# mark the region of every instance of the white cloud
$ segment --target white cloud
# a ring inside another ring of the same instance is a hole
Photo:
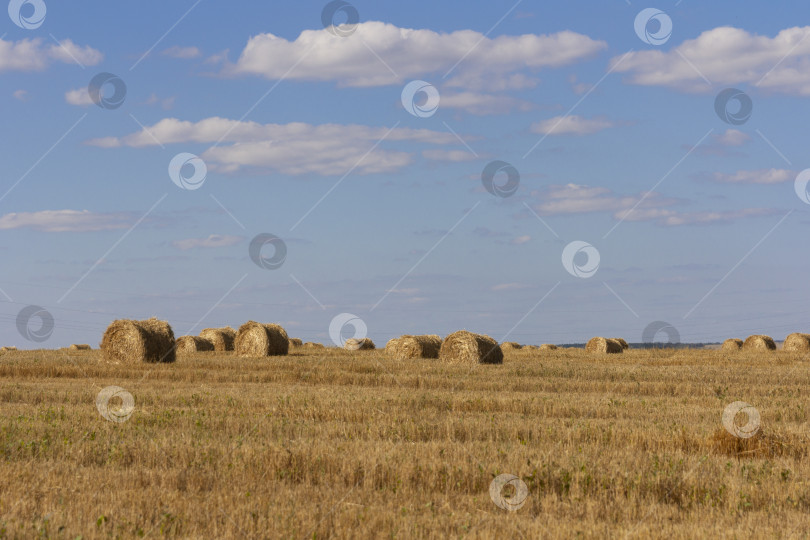
[[[423,157],[430,160],[437,161],[461,162],[477,160],[478,158],[470,152],[466,150],[426,150],[422,152]]]
[[[283,78],[322,81],[334,81],[341,85],[363,87],[402,84],[406,79],[423,78],[428,74],[443,75],[457,64],[455,76],[459,79],[449,84],[468,88],[485,86],[494,81],[511,88],[530,86],[537,83],[520,72],[527,68],[533,71],[572,64],[588,57],[607,47],[606,43],[569,30],[548,35],[499,36],[491,39],[474,30],[460,30],[447,34],[425,29],[408,29],[381,22],[372,21],[359,24],[354,34],[344,38],[336,37],[325,29],[304,31],[293,41],[267,33],[251,37],[236,63],[225,67],[224,74],[253,74],[276,80]]]
[[[702,211],[685,213],[667,209],[651,209],[637,210],[630,212],[624,211],[613,216],[617,219],[623,219],[627,221],[653,221],[660,225],[667,226],[702,225],[727,222],[750,217],[762,217],[775,214],[777,210],[764,208],[749,208],[731,211]]]
[[[549,186],[544,192],[533,192],[533,196],[540,198],[543,201],[532,206],[538,213],[547,215],[562,214],[573,214],[597,212],[616,212],[632,208],[638,204],[638,208],[655,208],[677,204],[678,200],[664,197],[660,194],[653,192],[645,196],[644,192],[637,195],[617,195],[607,188],[573,184]]]
[[[0,71],[41,71],[47,68],[52,62],[57,61],[65,63],[74,63],[78,61],[87,66],[99,64],[103,58],[102,53],[88,46],[84,47],[78,46],[68,39],[63,41],[58,44],[45,42],[42,38],[35,38],[16,41],[7,41],[0,38]]]
[[[87,88],[78,88],[80,89],[71,90],[65,93],[65,98],[66,102],[71,105],[80,106],[89,106],[94,104],[91,98]]]
[[[531,236],[527,235],[523,235],[513,239],[510,243],[514,245],[521,245],[531,241]]]
[[[612,59],[611,63],[615,70],[629,75],[628,82],[639,85],[664,86],[687,92],[716,92],[719,87],[732,85],[749,84],[776,92],[799,95],[810,95],[810,39],[806,39],[810,33],[810,26],[783,29],[774,37],[756,35],[735,27],[719,27],[701,33],[697,38],[685,41],[669,51],[649,50],[632,52],[619,64],[619,56]],[[703,77],[707,78],[712,84],[707,84]]]
[[[477,93],[473,92],[461,92],[453,94],[441,94],[440,108],[453,108],[463,110],[471,114],[480,115],[504,114],[513,110],[524,111],[528,111],[536,107],[533,103],[507,96]]]
[[[172,246],[182,251],[198,248],[215,248],[231,246],[240,243],[243,239],[241,236],[221,235],[212,234],[205,238],[191,238],[172,242]]]
[[[13,93],[13,97],[18,100],[24,102],[28,100],[29,96],[28,91],[23,89],[18,89],[20,90],[17,90]]]
[[[0,217],[0,230],[8,230],[26,228],[44,232],[77,232],[100,231],[125,228],[129,226],[133,219],[131,215],[126,213],[96,213],[85,210],[81,211],[73,210],[48,210],[36,212],[9,213]]]
[[[717,143],[723,146],[732,147],[738,147],[750,141],[751,139],[750,135],[735,129],[727,129],[724,133],[712,135]]]
[[[58,45],[52,45],[48,50],[49,55],[56,60],[66,63],[77,62],[85,66],[91,66],[99,64],[103,59],[103,53],[88,46],[82,47],[74,43],[69,39],[61,41]]]
[[[531,129],[533,133],[548,135],[565,135],[569,134],[578,135],[585,135],[595,133],[613,126],[615,124],[604,118],[596,118],[588,119],[580,116],[572,115],[567,116],[558,116],[532,124]]]
[[[794,181],[797,173],[793,171],[784,169],[773,169],[749,170],[740,170],[733,174],[729,174],[717,172],[710,176],[714,181],[724,183],[755,184],[773,184]]]
[[[190,59],[198,57],[202,54],[200,50],[196,47],[192,46],[184,47],[177,46],[173,46],[165,50],[160,54],[174,58],[181,59]]]
[[[452,134],[424,129],[396,128],[388,132],[390,128],[333,124],[314,125],[303,123],[277,124],[263,124],[213,117],[196,122],[183,121],[173,118],[164,119],[145,129],[120,138],[112,137],[90,140],[87,144],[108,148],[124,146],[139,147],[177,143],[220,143],[200,155],[209,166],[216,165],[222,172],[235,172],[245,167],[276,170],[285,174],[296,175],[304,174],[341,175],[353,168],[358,175],[395,171],[411,163],[414,156],[407,152],[384,149],[387,142],[404,141],[433,145],[458,144],[457,139]],[[384,137],[384,142],[369,152]]]
[[[525,289],[530,287],[528,285],[515,282],[511,282],[513,283],[508,283],[498,284],[492,287],[491,290],[496,292],[500,291],[517,290]]]
[[[637,195],[619,195],[606,188],[571,184],[563,186],[557,185],[551,186],[543,193],[533,192],[533,196],[542,198],[542,202],[531,206],[540,214],[572,214],[602,212],[610,212],[614,219],[626,221],[651,221],[663,226],[699,225],[731,221],[744,218],[772,215],[776,210],[761,208],[753,208],[731,211],[710,211],[680,212],[667,207],[683,202],[677,199],[667,198],[656,192],[641,193]]]

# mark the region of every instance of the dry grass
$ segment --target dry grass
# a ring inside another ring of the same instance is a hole
[[[129,320],[123,319],[117,320],[110,324],[103,335],[100,347],[106,360],[113,363],[169,363],[174,362],[176,358],[174,333],[168,322],[153,318],[145,320]]]
[[[344,347],[345,350],[373,350],[376,348],[374,342],[369,338],[363,338],[359,339],[353,338],[345,340]]]
[[[770,336],[764,335],[751,335],[743,342],[742,349],[751,350],[757,350],[761,351],[768,350],[776,350],[776,346],[774,341]]]
[[[546,351],[553,350],[558,350],[557,346],[553,344],[542,344],[537,348],[540,350]]]
[[[2,346],[4,347],[0,347],[0,352],[4,352],[17,351],[17,347],[15,346]]]
[[[198,352],[207,352],[215,350],[212,342],[204,337],[190,336],[182,336],[176,339],[176,352],[177,356],[190,356]]]
[[[495,340],[488,336],[461,330],[448,335],[442,342],[439,358],[447,363],[454,364],[460,363],[465,364],[499,364],[503,363],[503,353],[501,348]]]
[[[514,351],[501,365],[449,364],[428,359],[401,362],[375,350],[363,355],[333,348],[278,357],[271,362],[236,362],[231,354],[211,353],[173,364],[108,364],[100,351],[15,351],[0,356],[0,537],[17,538],[415,538],[805,538],[810,502],[808,446],[810,369],[800,356],[780,350],[767,355],[742,350],[731,359],[720,351],[679,351],[662,359],[655,351],[635,350],[599,358],[580,350],[559,350],[552,355],[533,350]],[[752,442],[714,441],[725,405],[740,399],[760,409],[763,439]],[[501,473],[517,474],[528,486],[526,506],[511,514],[494,506],[487,493],[491,480]],[[134,395],[135,409],[130,419],[120,425],[103,419],[96,409],[96,395],[107,385],[118,385]]]
[[[629,344],[628,343],[625,339],[621,338],[612,338],[612,339],[620,344],[623,350],[626,350],[630,348]]]
[[[392,338],[386,345],[385,350],[388,355],[401,360],[416,358],[438,358],[442,342],[442,339],[437,335],[404,335],[399,338]]]
[[[736,338],[729,338],[724,341],[721,347],[721,350],[728,351],[736,351],[741,349],[743,345],[743,340]]]
[[[208,328],[204,329],[200,332],[199,336],[208,340],[213,344],[215,351],[221,352],[234,350],[234,343],[237,331],[230,327],[224,327],[222,328]]]
[[[793,333],[787,336],[782,346],[783,350],[787,351],[806,352],[810,351],[810,334],[798,333]]]
[[[587,353],[608,354],[622,353],[624,350],[621,343],[612,338],[594,337],[587,342],[585,349]]]
[[[288,355],[289,350],[289,339],[287,333],[279,324],[264,324],[253,321],[248,321],[239,327],[234,343],[236,354],[243,357],[259,357]]]

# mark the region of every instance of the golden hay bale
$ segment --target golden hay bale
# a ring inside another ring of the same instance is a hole
[[[438,358],[442,342],[441,338],[437,335],[404,335],[399,338],[394,338],[387,343],[385,350],[387,354],[398,359],[425,358]]]
[[[736,338],[729,338],[724,341],[721,347],[721,350],[732,351],[738,350],[742,348],[743,344],[743,340]]]
[[[204,329],[200,332],[199,337],[209,340],[213,344],[215,352],[234,351],[234,343],[236,335],[236,330],[228,326],[229,327],[217,328],[208,328]]]
[[[764,335],[750,335],[743,343],[742,349],[747,350],[775,350],[776,346],[774,341],[771,337]]]
[[[622,338],[611,338],[620,343],[623,350],[626,350],[630,348],[628,343]]]
[[[785,338],[782,349],[788,351],[806,352],[810,351],[810,334],[798,333],[792,333]]]
[[[496,341],[488,336],[469,332],[465,330],[460,330],[449,335],[443,340],[440,350],[439,359],[451,363],[472,363],[503,364],[503,351]]]
[[[91,346],[88,344],[71,344],[69,348],[69,350],[91,350]]]
[[[176,351],[178,356],[188,356],[196,352],[214,351],[214,345],[210,340],[201,337],[188,335],[177,338],[176,343]]]
[[[294,348],[298,348],[303,346],[303,341],[299,338],[289,338],[289,347],[290,349]]]
[[[175,361],[175,338],[171,327],[168,322],[151,318],[147,320],[133,320],[121,319],[113,321],[105,331],[100,345],[105,359],[115,363],[129,363],[140,362],[155,363],[159,362],[170,363]]]
[[[505,342],[500,345],[502,351],[508,351],[519,350],[523,348],[523,346],[516,342]]]
[[[289,351],[289,339],[285,330],[277,324],[264,324],[253,321],[248,321],[239,328],[235,340],[235,351],[239,356],[248,357],[259,357],[281,355],[287,355]]]
[[[18,350],[16,346],[5,346],[0,348],[0,352],[5,352],[14,351]]]
[[[585,348],[586,352],[606,354],[622,353],[624,349],[619,342],[612,338],[594,337],[588,341]]]
[[[539,346],[539,350],[556,350],[559,348],[555,345],[551,344],[543,344]]]
[[[361,338],[363,339],[350,338],[345,341],[344,345],[344,349],[349,350],[372,350],[376,348],[374,342],[369,338]]]
[[[307,342],[303,344],[302,348],[305,349],[325,349],[325,347],[323,344],[312,342]]]

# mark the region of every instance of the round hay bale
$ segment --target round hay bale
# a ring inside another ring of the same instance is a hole
[[[556,350],[559,348],[555,345],[551,344],[543,344],[538,348],[541,350]]]
[[[302,348],[305,349],[323,349],[327,348],[322,344],[313,342],[307,342],[303,344]]]
[[[541,349],[541,347],[536,345],[527,345],[523,346],[524,351],[525,350],[537,350]]]
[[[91,346],[88,344],[71,344],[69,348],[69,350],[91,350]]]
[[[0,352],[5,352],[16,351],[18,347],[14,346],[5,346],[1,348],[0,347]]]
[[[474,363],[503,364],[503,351],[496,341],[488,336],[469,332],[465,330],[460,330],[449,335],[443,340],[440,350],[439,358],[449,363]]]
[[[505,342],[500,345],[502,351],[508,351],[519,350],[523,348],[523,346],[516,342]]]
[[[721,350],[729,351],[733,351],[740,350],[743,345],[743,340],[736,338],[729,338],[724,341],[721,347]]]
[[[376,348],[374,342],[369,338],[364,338],[360,339],[350,338],[345,341],[344,345],[344,349],[349,350],[372,350]]]
[[[806,352],[810,351],[810,334],[798,333],[792,333],[785,338],[782,349],[786,351]]]
[[[630,348],[628,343],[622,338],[612,338],[620,344],[623,350],[626,350]]]
[[[208,328],[204,329],[200,332],[199,337],[206,339],[212,343],[216,352],[234,351],[234,342],[236,335],[236,330],[228,326],[229,327],[217,328]]]
[[[176,351],[178,356],[188,356],[196,352],[213,351],[215,350],[214,345],[210,340],[201,337],[188,335],[177,338],[176,343]]]
[[[257,357],[287,355],[289,351],[289,339],[287,333],[279,324],[264,324],[253,321],[248,321],[239,328],[236,336],[234,345],[237,355],[245,357]]]
[[[609,354],[622,353],[624,350],[619,342],[612,338],[594,337],[588,341],[585,348],[586,352],[595,353]]]
[[[747,350],[776,350],[776,346],[774,340],[770,337],[766,335],[750,335],[743,343],[742,349]]]
[[[438,358],[442,342],[441,338],[437,335],[404,335],[399,338],[394,338],[387,343],[385,350],[387,354],[398,359],[425,358]]]
[[[290,349],[294,348],[298,348],[303,346],[303,341],[299,338],[289,338],[289,347]]]
[[[113,321],[105,331],[100,345],[104,358],[108,361],[116,363],[134,363],[139,362],[156,363],[160,362],[167,363],[174,362],[176,358],[175,349],[175,338],[171,327],[168,322],[152,318],[145,320],[133,320],[121,319]]]

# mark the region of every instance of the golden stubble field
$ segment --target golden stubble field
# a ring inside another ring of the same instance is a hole
[[[647,538],[651,537],[804,538],[810,534],[810,467],[807,460],[810,400],[810,358],[783,352],[754,353],[693,350],[671,355],[631,350],[619,355],[596,356],[573,350],[508,352],[503,365],[447,366],[435,360],[395,361],[382,352],[330,350],[272,358],[242,359],[227,353],[200,353],[171,365],[108,365],[97,351],[18,351],[0,355],[0,538],[94,538],[184,537],[198,538],[447,538]],[[746,401],[762,413],[758,445],[737,447],[722,438],[721,414],[729,402]],[[488,494],[491,481],[504,472],[520,477],[529,489],[524,505],[513,513],[497,507]],[[136,406],[128,420],[118,423],[103,419],[95,404],[98,393],[112,384],[131,392]]]

